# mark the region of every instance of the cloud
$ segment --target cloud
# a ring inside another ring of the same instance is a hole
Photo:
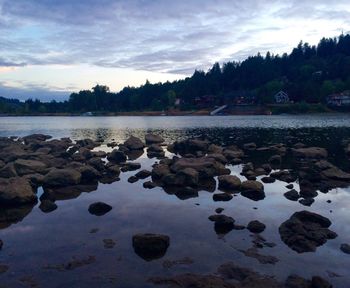
[[[290,0],[273,0],[269,1],[255,0],[238,1],[226,0],[188,0],[184,1],[162,0],[82,0],[0,0],[0,67],[17,67],[37,65],[82,65],[95,66],[107,69],[112,68],[130,68],[136,70],[189,75],[196,69],[206,70],[216,61],[240,60],[259,51],[265,53],[268,49],[275,53],[289,52],[292,47],[302,40],[315,44],[321,36],[337,36],[342,30],[350,31],[350,5],[348,0],[312,0],[308,1]]]

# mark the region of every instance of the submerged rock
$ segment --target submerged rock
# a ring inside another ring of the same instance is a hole
[[[101,202],[97,202],[90,205],[88,210],[90,214],[97,215],[95,216],[100,216],[104,215],[110,211],[112,210],[112,206],[109,205],[105,203]]]
[[[280,227],[279,226],[279,231],[282,241],[292,249],[299,253],[308,252],[314,252],[318,246],[320,246],[327,242],[328,239],[333,239],[337,237],[336,233],[327,228],[331,225],[331,221],[327,218],[312,212],[306,211],[301,211],[293,214],[290,219],[282,223]]]
[[[132,243],[135,253],[143,259],[147,261],[150,261],[161,258],[165,255],[168,248],[170,244],[170,239],[168,235],[154,234],[147,233],[145,234],[137,234],[132,237]]]
[[[266,227],[266,225],[258,221],[259,220],[255,220],[250,222],[249,221],[247,228],[250,232],[255,233],[260,233],[264,231]]]
[[[350,245],[348,244],[341,244],[340,249],[341,251],[347,254],[350,254]]]

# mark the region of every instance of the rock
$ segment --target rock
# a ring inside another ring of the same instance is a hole
[[[2,250],[3,244],[3,242],[0,238],[0,250]]]
[[[345,172],[340,169],[336,167],[332,167],[322,171],[321,174],[322,177],[331,179],[336,180],[342,181],[346,181],[346,182],[350,181],[350,174]]]
[[[293,184],[289,184],[285,186],[287,189],[293,189],[294,187],[294,185]]]
[[[306,198],[299,200],[299,203],[305,206],[311,206],[314,202],[315,200],[312,198]]]
[[[122,168],[122,171],[133,171],[137,170],[141,168],[141,164],[136,162],[130,162],[126,163]]]
[[[152,179],[155,180],[159,180],[168,175],[171,173],[170,170],[169,166],[168,166],[164,164],[158,164],[154,166],[152,172]]]
[[[206,152],[208,152],[207,151],[209,144],[207,141],[203,141],[198,139],[186,139],[188,140],[180,141],[176,141],[173,146],[174,151],[178,152],[182,155],[189,153],[195,153],[199,151]]]
[[[60,169],[52,168],[48,174],[46,174],[43,180],[43,185],[47,187],[61,187],[65,186],[76,185],[80,183],[81,179],[81,174],[79,171],[72,169],[68,168],[64,169]]]
[[[241,181],[237,176],[229,175],[222,175],[218,177],[219,184],[218,188],[221,190],[224,190],[235,191],[239,190],[241,185]]]
[[[247,228],[250,232],[255,233],[260,233],[264,231],[266,227],[266,225],[256,220],[249,222]]]
[[[101,173],[100,173],[94,168],[88,165],[84,165],[77,169],[81,174],[81,182],[84,183],[89,183],[97,181],[101,176]]]
[[[20,205],[34,203],[37,201],[37,196],[36,196],[28,179],[16,177],[8,179],[0,179],[0,203],[6,205]]]
[[[45,213],[49,213],[52,212],[57,209],[57,206],[53,201],[49,200],[45,199],[47,200],[42,200],[39,207],[40,210]]]
[[[211,153],[216,153],[220,154],[223,153],[223,148],[220,146],[214,144],[210,144],[208,148],[208,152]]]
[[[307,147],[309,148],[304,148],[292,149],[293,155],[298,158],[321,159],[327,158],[328,154],[326,149],[318,147]]]
[[[135,253],[143,259],[147,261],[150,261],[161,258],[165,255],[168,248],[170,244],[170,240],[169,236],[158,234],[152,234],[146,233],[148,234],[137,234],[132,237],[132,243]]]
[[[90,205],[88,210],[90,214],[98,216],[106,215],[105,214],[112,210],[112,207],[109,205],[105,203],[101,202],[97,202]]]
[[[49,135],[39,134],[32,134],[27,136],[26,136],[22,138],[22,139],[26,145],[27,145],[33,142],[42,142],[48,140],[52,138],[53,137]]]
[[[311,284],[312,288],[332,288],[333,286],[326,280],[321,277],[317,276],[313,276],[311,282]]]
[[[196,186],[198,185],[199,177],[199,173],[195,170],[191,168],[186,168],[182,170],[177,172],[176,174],[177,182],[178,183],[182,186]]]
[[[234,225],[235,221],[232,217],[227,216],[223,214],[216,214],[218,215],[213,215],[209,216],[209,220],[215,222],[214,227],[216,233],[219,234],[226,234],[232,230],[234,229]]]
[[[287,198],[289,200],[293,201],[297,201],[300,197],[299,193],[294,189],[293,189],[285,193],[284,194],[285,198]]]
[[[139,138],[132,136],[130,136],[124,143],[125,146],[130,150],[140,150],[144,148],[145,146],[145,144]]]
[[[14,163],[9,163],[4,166],[4,167],[0,169],[0,177],[3,178],[7,178],[16,177],[17,175],[16,168],[15,170]]]
[[[257,147],[257,145],[256,144],[252,142],[253,143],[247,143],[243,145],[243,147],[245,150],[249,150],[251,151],[256,149]]]
[[[129,177],[127,181],[130,183],[134,183],[138,181],[140,179],[135,176],[130,176],[132,177]]]
[[[164,140],[161,136],[150,133],[149,133],[145,135],[145,141],[147,145],[152,144],[156,144],[163,143],[164,141]]]
[[[299,253],[310,252],[314,252],[318,246],[320,246],[326,243],[328,239],[334,239],[338,235],[327,228],[331,225],[331,221],[327,218],[312,212],[306,211],[301,211],[293,214],[290,219],[282,223],[279,228],[279,232],[282,240],[285,244],[295,251]]]
[[[340,249],[341,251],[347,254],[350,254],[350,245],[348,244],[341,244]]]
[[[257,181],[247,180],[249,181],[246,181],[242,182],[241,189],[241,195],[255,201],[261,200],[265,198],[264,188],[263,184]]]
[[[213,195],[213,199],[215,202],[220,201],[229,201],[234,197],[230,194],[226,193],[218,193],[220,194],[215,194]]]
[[[293,274],[294,275],[290,275],[286,280],[285,285],[286,288],[312,288],[311,285],[311,281],[309,281],[297,275]]]
[[[239,159],[240,160],[243,156],[244,158],[244,153],[243,151],[239,149],[235,150],[225,149],[223,153],[224,157],[229,160],[231,161],[235,159]]]
[[[270,177],[272,177],[284,182],[286,182],[288,183],[296,181],[297,179],[296,175],[294,175],[288,170],[279,170],[281,171],[277,171],[270,174]]]
[[[126,162],[127,158],[127,157],[124,152],[120,151],[116,149],[114,149],[107,157],[108,161],[110,161],[116,163],[121,163]]]
[[[152,189],[158,186],[153,182],[151,181],[146,181],[148,182],[143,183],[143,187],[147,189]]]
[[[18,175],[21,176],[29,174],[36,174],[34,173],[44,174],[47,170],[47,166],[43,163],[39,161],[19,159],[14,162],[14,167]]]
[[[270,157],[268,161],[270,163],[273,165],[280,165],[282,161],[282,157],[279,155],[274,155]]]
[[[135,174],[136,177],[140,179],[144,179],[150,176],[151,176],[152,172],[151,174],[151,171],[146,170],[142,170]]]
[[[265,183],[274,183],[276,181],[275,178],[267,176],[262,178],[261,177],[261,181]]]
[[[215,211],[217,214],[221,214],[224,210],[224,208],[219,208],[221,207],[217,208],[216,207]]]

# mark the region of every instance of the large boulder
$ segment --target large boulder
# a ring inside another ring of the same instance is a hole
[[[257,181],[250,180],[242,182],[241,187],[241,195],[255,201],[261,200],[265,198],[264,188],[263,184]]]
[[[134,136],[130,136],[124,143],[125,146],[130,150],[140,150],[144,148],[145,146],[145,144],[138,138]]]
[[[21,176],[29,174],[36,174],[34,173],[45,174],[47,171],[47,166],[43,163],[39,161],[33,160],[29,160],[19,159],[14,162],[14,168],[15,168],[18,175]]]
[[[164,256],[170,244],[170,240],[169,236],[165,235],[157,234],[151,234],[148,233],[144,234],[137,234],[132,237],[132,243],[135,253],[143,259],[147,261],[150,261],[161,258]]]
[[[14,162],[13,164],[12,162],[7,164],[2,168],[0,170],[0,177],[3,178],[7,178],[16,177],[17,175],[17,174],[16,170],[14,166]]]
[[[147,145],[152,144],[156,144],[163,143],[164,141],[164,140],[161,136],[150,133],[149,133],[145,135],[145,141]]]
[[[226,190],[235,191],[239,190],[241,185],[241,181],[237,176],[229,175],[222,175],[218,177],[219,185],[218,189],[219,188],[221,190]]]
[[[279,228],[279,231],[282,241],[292,249],[298,253],[309,252],[314,252],[318,246],[320,246],[326,243],[328,239],[333,239],[337,237],[336,233],[327,228],[331,225],[331,221],[327,218],[312,212],[306,211],[301,211],[293,214],[287,221],[283,222]]]
[[[65,186],[76,185],[80,183],[81,179],[81,173],[78,171],[74,169],[69,168],[61,169],[54,168],[50,170],[50,172],[46,174],[43,180],[43,185],[47,187],[61,187]]]
[[[33,203],[37,201],[37,197],[34,192],[30,184],[29,180],[23,178],[16,177],[8,179],[0,179],[0,203],[6,205],[20,205]]]

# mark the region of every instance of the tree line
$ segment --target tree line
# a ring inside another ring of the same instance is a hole
[[[325,103],[327,95],[350,89],[350,34],[343,34],[338,37],[321,39],[317,45],[312,46],[307,43],[300,42],[289,54],[275,55],[268,52],[264,56],[259,53],[240,62],[233,61],[222,64],[215,63],[207,72],[196,70],[192,76],[178,81],[152,84],[148,81],[139,87],[126,87],[116,93],[112,93],[107,86],[97,85],[90,90],[84,90],[71,94],[68,101],[46,103],[31,99],[19,104],[0,99],[0,112],[33,113],[84,112],[91,111],[108,112],[139,111],[154,110],[159,111],[173,108],[176,102],[180,103],[179,108],[184,110],[197,108],[196,100],[209,95],[215,105],[231,103],[238,97],[253,97],[259,105],[273,103],[275,93],[282,90],[288,93],[291,100],[295,102],[318,103]]]

